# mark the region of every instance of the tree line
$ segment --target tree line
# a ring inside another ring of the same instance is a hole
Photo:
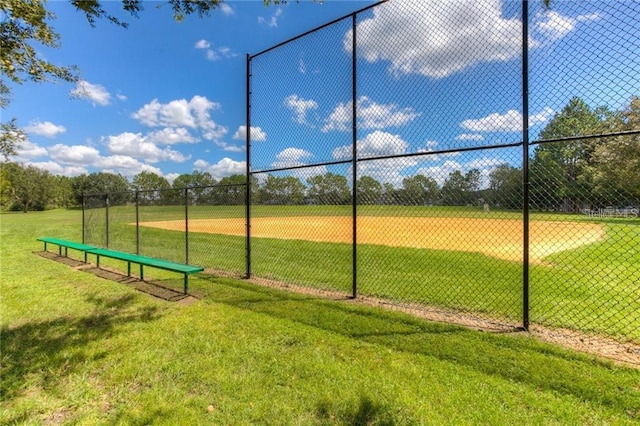
[[[581,98],[573,98],[545,127],[533,149],[529,165],[531,207],[535,210],[578,212],[585,208],[632,205],[637,206],[640,199],[640,112],[640,98],[634,96],[626,108],[615,112],[605,108],[591,109]],[[0,204],[2,209],[22,211],[77,207],[83,204],[83,195],[96,194],[85,198],[88,207],[105,205],[104,194],[110,194],[109,203],[113,205],[135,202],[144,205],[200,204],[240,205],[246,202],[246,176],[234,175],[217,180],[208,172],[196,171],[178,176],[172,183],[154,173],[143,170],[130,181],[122,175],[102,172],[72,177],[56,176],[33,166],[9,162],[3,164],[0,173]],[[406,177],[397,185],[379,181],[371,176],[361,176],[356,183],[357,203],[363,205],[450,205],[454,206],[486,204],[504,209],[522,209],[522,168],[505,162],[493,168],[484,180],[479,169],[451,171],[440,186],[434,177],[418,174]],[[279,176],[272,174],[260,179],[254,175],[251,183],[253,203],[274,205],[295,204],[341,205],[352,203],[352,189],[346,177],[331,172],[303,179],[293,176]],[[617,134],[615,136],[580,139],[581,135]]]

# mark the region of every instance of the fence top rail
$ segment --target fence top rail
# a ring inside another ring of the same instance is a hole
[[[141,190],[133,189],[129,191],[108,192],[94,193],[83,193],[83,197],[101,197],[109,195],[131,194],[142,193],[150,193],[168,191],[178,192],[186,190],[211,189],[220,188],[246,187],[248,183],[237,183],[235,184],[224,184],[204,185],[174,188],[157,189]]]
[[[389,1],[390,0],[382,0],[373,4],[362,8],[343,16],[307,31],[277,44],[257,53],[252,55],[248,53],[248,59],[251,60],[266,53],[299,39],[304,37],[310,34],[332,25],[343,20],[350,18],[363,12],[376,7],[380,5]]]

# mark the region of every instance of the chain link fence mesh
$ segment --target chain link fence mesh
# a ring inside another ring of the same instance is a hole
[[[493,1],[432,3],[414,0],[393,0],[368,8],[248,58],[250,156],[249,161],[250,203],[247,207],[246,179],[239,184],[135,193],[117,202],[104,196],[85,196],[85,240],[94,245],[113,244],[148,255],[203,265],[211,272],[250,276],[265,283],[432,310],[458,322],[538,327],[635,344],[640,344],[640,74],[640,4],[636,2],[537,2]]]

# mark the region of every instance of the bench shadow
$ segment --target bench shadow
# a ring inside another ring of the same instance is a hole
[[[640,371],[615,365],[615,364],[553,345],[540,342],[515,329],[511,337],[505,337],[505,333],[480,332],[455,325],[434,322],[370,307],[358,306],[349,302],[327,300],[317,296],[302,295],[258,286],[247,283],[202,276],[202,280],[216,283],[215,289],[204,299],[216,302],[325,330],[357,340],[384,346],[393,350],[426,356],[472,369],[484,374],[498,377],[508,381],[521,383],[533,388],[567,395],[620,410],[624,418],[640,419]],[[625,371],[627,383],[620,383],[620,370]],[[591,374],[595,366],[599,370],[597,375]]]
[[[87,297],[87,301],[95,306],[95,313],[80,317],[61,317],[49,320],[24,323],[17,326],[4,326],[0,331],[2,338],[2,379],[0,383],[0,400],[6,400],[20,396],[25,388],[25,381],[37,381],[44,388],[54,387],[77,369],[82,367],[85,363],[104,357],[107,352],[87,351],[86,346],[92,342],[106,339],[119,333],[119,329],[125,324],[135,322],[147,322],[157,320],[160,316],[157,307],[136,307],[133,294],[112,298]]]
[[[155,298],[172,302],[179,302],[183,304],[189,304],[199,299],[197,294],[184,294],[181,289],[182,285],[182,280],[168,280],[165,282],[158,280],[141,280],[133,276],[128,276],[122,272],[111,268],[101,267],[99,268],[92,264],[88,263],[69,257],[61,256],[56,253],[48,251],[40,251],[35,253],[43,257],[94,275],[101,278],[127,285],[139,291],[147,294]]]

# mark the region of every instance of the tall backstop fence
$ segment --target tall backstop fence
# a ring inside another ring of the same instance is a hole
[[[523,1],[434,2],[413,0],[390,0],[370,6],[247,58],[247,150],[245,183],[226,192],[226,198],[189,199],[192,189],[132,195],[105,203],[105,196],[85,197],[85,238],[165,257],[256,278],[268,283],[427,309],[441,315],[474,318],[517,327],[537,325],[592,334],[640,344],[640,55],[640,6],[639,2]],[[182,221],[182,228],[169,231],[166,222]],[[205,193],[221,193],[221,187],[201,188]]]

